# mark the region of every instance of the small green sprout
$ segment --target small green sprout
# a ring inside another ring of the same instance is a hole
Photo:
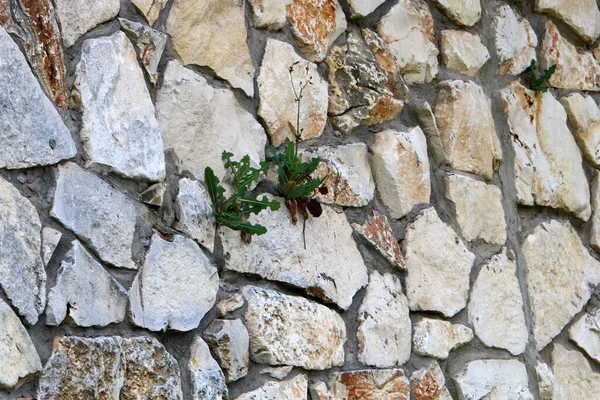
[[[535,60],[531,60],[531,65],[525,70],[529,72],[529,85],[531,90],[538,91],[544,93],[549,89],[548,83],[552,76],[556,70],[556,64],[545,70],[542,76],[538,77],[537,74],[537,66]]]

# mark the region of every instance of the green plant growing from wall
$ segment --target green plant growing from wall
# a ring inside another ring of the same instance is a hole
[[[535,60],[531,60],[531,64],[526,70],[529,74],[528,80],[530,89],[536,91],[544,93],[549,89],[548,83],[552,76],[556,70],[556,64],[552,65],[550,68],[546,69],[542,75],[538,77],[537,74],[537,66]]]

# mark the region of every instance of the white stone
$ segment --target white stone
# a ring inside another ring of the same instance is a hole
[[[49,227],[44,227],[41,232],[42,248],[42,259],[45,266],[47,266],[53,255],[55,250],[59,243],[62,236],[61,232]]]
[[[55,0],[54,4],[58,21],[61,28],[62,37],[65,47],[69,47],[76,43],[78,38],[98,25],[111,19],[119,14],[120,6],[120,0]]]
[[[41,256],[41,232],[42,228],[39,216],[35,206],[7,181],[0,176],[0,287],[20,315],[24,317],[28,324],[33,325],[37,322],[39,314],[43,311],[46,303],[46,274]]]
[[[595,250],[600,252],[600,173],[596,172],[592,181],[591,186],[591,204],[592,210],[590,236],[590,246]]]
[[[525,317],[523,309],[523,302],[518,279],[516,275],[516,263],[507,257],[505,247],[501,252],[491,257],[482,267],[472,288],[468,308],[469,322],[473,327],[477,336],[485,345],[506,349],[516,356],[524,352],[528,341],[528,332],[525,322]]]
[[[265,367],[260,371],[262,372],[259,373],[268,375],[276,379],[281,380],[285,379],[290,373],[292,371],[293,367],[294,366],[281,366],[279,367]]]
[[[69,131],[51,102],[44,93],[21,51],[5,30],[0,25],[0,83],[0,157],[0,168],[14,169],[55,164],[62,160],[74,157],[76,153],[76,148]]]
[[[594,42],[600,35],[600,12],[596,0],[580,0],[576,1],[566,0],[535,0],[535,11],[541,13],[546,13],[561,20],[569,26],[584,40],[589,43]]]
[[[585,357],[580,352],[573,350],[568,350],[558,343],[554,345],[551,357],[554,376],[553,400],[585,399],[596,396],[594,395],[600,391],[600,373],[594,371]]]
[[[190,350],[189,368],[192,382],[192,396],[193,400],[228,400],[228,391],[223,372],[211,354],[208,346],[204,340],[199,336],[195,336],[192,343]]]
[[[416,127],[407,132],[402,132],[389,129],[376,134],[374,143],[371,148],[371,157],[374,174],[380,199],[393,219],[398,219],[408,214],[416,205],[429,203],[431,193],[430,168],[427,153],[427,142],[421,128]]]
[[[123,321],[125,317],[127,304],[127,292],[86,250],[78,240],[71,242],[71,248],[65,257],[58,272],[55,286],[48,292],[48,303],[46,309],[46,325],[59,326],[67,316],[78,326],[86,327],[97,326],[102,326]]]
[[[357,330],[358,348],[358,360],[363,364],[380,368],[398,366],[403,364],[410,358],[411,350],[411,334],[412,328],[409,314],[408,301],[402,291],[402,284],[398,278],[389,273],[382,275],[375,271],[370,274],[370,280],[362,303],[358,311],[358,319],[359,325]]]
[[[216,269],[194,241],[176,234],[171,242],[162,239],[159,234],[155,233],[144,263],[133,282],[129,292],[130,306],[129,316],[133,324],[155,331],[170,329],[182,331],[188,331],[197,328],[201,320],[215,303],[219,284],[219,277]]]
[[[585,305],[591,296],[590,285],[597,285],[600,281],[600,262],[596,261],[587,251],[576,232],[569,223],[553,220],[539,224],[525,240],[523,247],[523,252],[527,266],[527,286],[532,312],[533,334],[536,341],[538,350],[543,349]]]
[[[244,289],[244,295],[248,303],[248,308],[245,315],[245,322],[250,338],[250,356],[253,361],[262,364],[296,366],[311,370],[322,370],[344,365],[344,345],[346,341],[346,329],[345,324],[339,314],[324,306],[300,297],[284,295],[275,291],[249,286]]]
[[[426,136],[428,148],[429,148],[435,161],[440,164],[449,164],[449,158],[445,151],[443,142],[437,123],[435,116],[430,104],[426,101],[421,104],[416,106],[414,109],[420,125]]]
[[[173,149],[178,159],[181,169],[190,171],[197,179],[204,179],[204,168],[210,166],[221,179],[225,174],[222,158],[222,151],[234,153],[234,159],[238,160],[245,155],[249,155],[251,162],[257,166],[260,161],[264,159],[264,151],[267,140],[264,130],[254,117],[239,104],[230,90],[213,87],[201,76],[186,68],[177,61],[170,61],[165,71],[163,84],[157,95],[156,110],[158,120],[163,138],[165,150]]]
[[[225,261],[224,270],[259,275],[265,279],[287,283],[305,290],[309,294],[334,303],[344,309],[350,307],[354,295],[359,289],[367,284],[368,279],[366,267],[352,237],[353,231],[344,214],[328,206],[323,206],[323,214],[318,218],[308,218],[304,227],[302,222],[293,226],[289,211],[284,207],[277,211],[264,210],[257,216],[253,215],[250,219],[250,223],[259,223],[267,228],[267,234],[253,237],[251,244],[243,243],[239,233],[226,227],[219,227],[217,231],[221,239]],[[285,200],[266,195],[269,200],[275,199],[283,205]]]
[[[434,0],[435,4],[442,9],[445,14],[454,22],[461,26],[467,27],[471,27],[479,21],[481,17],[481,0]]]
[[[499,400],[503,399],[520,400],[533,400],[534,398],[529,389],[527,371],[524,364],[516,360],[478,360],[469,362],[455,378],[458,395],[459,400],[477,400],[482,399]]]
[[[569,338],[573,341],[593,359],[600,362],[600,308],[596,306],[589,309],[575,320],[569,329]]]
[[[405,256],[408,273],[406,280],[407,294],[410,310],[437,311],[450,318],[466,306],[469,288],[469,278],[475,257],[451,228],[439,218],[434,208],[427,208],[415,221],[407,226],[405,237],[406,252]]]
[[[552,400],[553,396],[554,386],[554,375],[552,371],[548,365],[542,362],[538,361],[535,366],[536,374],[538,380],[538,384],[539,394],[541,400]]]
[[[500,91],[512,136],[512,144],[515,152],[514,167],[516,182],[517,196],[519,203],[526,205],[539,205],[562,209],[571,212],[580,219],[588,220],[591,213],[589,187],[583,169],[580,151],[567,126],[567,115],[561,104],[549,93],[533,92],[514,81],[509,87]]]
[[[497,56],[499,60],[499,73],[502,75],[518,75],[524,71],[530,64],[532,59],[537,61],[536,50],[538,40],[536,35],[528,21],[519,15],[508,5],[503,5],[495,9],[495,14],[493,18],[493,24],[495,36],[495,44]]]
[[[386,1],[384,0],[349,0],[348,2],[350,9],[352,17],[354,18],[358,17],[359,18],[365,17],[370,14],[378,8],[381,5]]]
[[[274,39],[268,39],[266,45],[257,82],[260,101],[257,113],[262,118],[273,145],[278,146],[288,140],[295,141],[297,132],[298,105],[295,101],[294,89],[299,96],[300,89],[310,81],[303,91],[303,98],[300,104],[299,120],[300,138],[304,140],[321,136],[327,120],[328,98],[328,86],[326,81],[319,76],[316,64],[308,62],[298,55],[291,45]],[[294,69],[290,76],[289,70],[292,66]]]
[[[416,371],[412,374],[410,379],[412,388],[411,391],[414,399],[421,400],[452,400],[452,397],[445,385],[445,377],[438,363],[436,362],[427,367]]]
[[[179,208],[179,220],[175,226],[176,229],[184,233],[196,241],[212,253],[214,249],[216,223],[209,194],[202,184],[196,181],[184,178],[179,181],[179,192],[177,196],[176,203]]]
[[[164,8],[169,0],[131,0],[135,6],[146,18],[150,26],[158,19],[160,13]]]
[[[483,44],[480,37],[465,31],[453,30],[443,30],[441,33],[441,38],[440,42],[441,46],[442,60],[443,64],[449,69],[471,77],[475,77],[483,65],[491,58],[487,48]]]
[[[573,135],[576,141],[583,151],[584,158],[595,168],[600,168],[600,110],[594,99],[590,96],[586,95],[584,96],[579,93],[573,93],[569,95],[561,98],[560,101],[567,113],[569,122],[572,128]]]
[[[308,380],[304,374],[300,374],[295,377],[285,381],[280,382],[274,381],[269,381],[256,390],[238,396],[235,400],[266,400],[270,399],[277,400],[307,400]]]
[[[261,28],[275,31],[283,28],[287,20],[287,13],[286,9],[288,5],[292,3],[292,0],[250,0],[249,2],[252,7],[253,15],[253,24],[255,28]]]
[[[58,167],[58,177],[55,190],[53,204],[50,215],[58,220],[68,229],[72,231],[95,251],[101,260],[117,267],[132,269],[138,269],[132,259],[132,249],[137,217],[135,207],[132,201],[96,175],[81,168],[75,164],[70,162]]]
[[[443,320],[425,318],[414,324],[413,344],[413,348],[416,354],[441,359],[446,359],[451,351],[460,347],[473,339],[473,331],[469,328],[463,325],[451,323]]]
[[[124,33],[119,31],[111,36],[85,40],[81,49],[81,58],[76,69],[75,89],[83,112],[82,128],[79,134],[83,144],[87,168],[113,172],[126,177],[154,181],[163,180],[165,176],[165,166],[163,145],[158,123],[155,117],[155,110],[142,72],[139,66],[133,46]]]
[[[215,319],[211,323],[203,332],[204,338],[210,347],[213,354],[223,371],[226,382],[229,383],[240,379],[247,375],[248,371],[249,357],[249,335],[247,330],[241,320],[237,319],[233,320]]]

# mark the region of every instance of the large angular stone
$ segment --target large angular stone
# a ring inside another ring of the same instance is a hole
[[[141,61],[151,82],[156,86],[159,76],[158,67],[169,36],[138,22],[130,21],[123,18],[119,18],[121,28],[131,34],[135,39],[135,44],[139,50]],[[161,1],[154,1],[157,4]]]
[[[436,362],[427,367],[414,372],[411,376],[412,395],[415,400],[452,400],[452,397],[445,385],[445,378],[439,364]]]
[[[517,75],[523,72],[530,64],[531,60],[537,60],[536,51],[538,40],[536,35],[528,21],[519,15],[508,5],[502,5],[496,9],[493,19],[496,53],[499,60],[499,73],[502,75]]]
[[[120,0],[54,0],[57,15],[61,29],[63,42],[66,47],[70,47],[76,42],[78,38],[98,25],[111,19],[119,13],[120,7]]]
[[[146,18],[150,26],[158,19],[160,13],[164,8],[169,0],[130,0],[135,6]]]
[[[275,381],[269,381],[256,390],[238,396],[235,400],[265,400],[269,399],[288,400],[307,400],[308,381],[306,375],[300,374],[295,377],[281,382]]]
[[[157,233],[152,236],[152,241],[143,266],[134,280],[129,292],[130,304],[129,316],[133,324],[155,331],[170,329],[185,331],[197,328],[201,320],[214,304],[219,285],[219,277],[216,269],[194,241],[183,236],[176,235],[171,242],[164,240]]]
[[[600,168],[600,110],[594,99],[590,96],[586,95],[584,96],[579,93],[573,93],[569,95],[561,98],[560,101],[566,110],[571,127],[576,141],[583,151],[584,158],[595,168]]]
[[[589,219],[591,212],[589,187],[582,166],[581,154],[567,126],[567,115],[564,109],[551,93],[531,92],[516,81],[500,92],[512,137],[512,145],[515,152],[514,167],[518,202],[522,204],[547,206],[568,211],[585,220]]]
[[[351,14],[353,18],[361,18],[366,16],[373,12],[378,7],[386,1],[384,0],[349,0],[348,2],[350,9]]]
[[[148,337],[123,338],[119,336],[87,338],[71,336],[56,336],[53,342],[53,352],[45,366],[39,382],[37,397],[46,400],[87,399],[103,398],[110,399],[147,399],[151,398],[181,400],[182,396],[180,370],[177,362],[156,339]]]
[[[216,223],[209,194],[202,184],[196,181],[184,178],[179,181],[179,190],[176,202],[179,208],[179,220],[175,226],[176,229],[184,233],[196,241],[212,253],[214,249]]]
[[[260,99],[257,113],[262,118],[273,145],[278,146],[288,140],[294,141],[297,136],[304,140],[320,136],[325,126],[327,118],[328,96],[328,83],[319,76],[316,64],[306,61],[299,56],[291,45],[274,39],[268,39],[266,45],[259,75],[257,79],[258,91]],[[295,100],[303,86],[304,88],[299,113],[299,135],[297,130],[298,105]],[[289,72],[292,67],[294,72]]]
[[[524,364],[516,360],[491,360],[478,360],[469,362],[455,378],[458,395],[460,400],[498,399],[525,400],[533,400],[534,398],[529,389],[527,371]]]
[[[486,345],[505,349],[516,355],[523,353],[528,342],[528,332],[525,322],[525,317],[523,309],[523,302],[518,279],[516,275],[516,263],[508,259],[505,247],[501,253],[492,256],[488,262],[483,265],[472,288],[468,308],[469,322],[473,327],[478,338]],[[498,329],[499,325],[503,329]]]
[[[411,348],[411,322],[409,316],[408,301],[402,291],[402,285],[398,278],[388,273],[382,275],[375,271],[370,274],[370,281],[363,301],[358,311],[358,319],[359,325],[357,330],[358,348],[358,360],[363,364],[380,368],[391,367],[404,364],[410,358]]]
[[[584,40],[590,43],[595,41],[600,35],[600,12],[596,0],[581,0],[574,2],[567,0],[535,0],[535,11],[541,13],[546,13],[561,20],[569,26]]]
[[[233,320],[219,319],[215,319],[211,323],[203,332],[204,338],[210,347],[212,352],[223,371],[227,383],[233,382],[246,376],[248,372],[249,356],[249,337],[248,332],[241,320],[237,319]]]
[[[459,30],[443,30],[441,33],[441,40],[440,40],[443,64],[449,69],[471,77],[475,77],[483,65],[490,59],[490,55],[487,49],[482,43],[480,37],[465,31]]]
[[[569,329],[569,338],[573,341],[593,359],[600,362],[600,308],[597,303],[588,307],[588,310],[577,318]]]
[[[171,7],[166,25],[173,44],[173,49],[184,64],[194,64],[211,68],[218,76],[228,81],[233,87],[242,89],[251,98],[254,94],[253,78],[255,70],[252,61],[247,43],[247,34],[245,22],[245,3],[237,0],[204,0],[200,2],[193,0],[176,0]]]
[[[26,320],[29,324],[33,325],[37,322],[39,314],[43,311],[46,303],[46,274],[41,256],[41,233],[42,227],[37,210],[29,200],[20,194],[18,190],[7,181],[0,177],[0,250],[0,287],[16,309]]]
[[[132,249],[137,217],[135,207],[131,200],[94,174],[81,168],[76,164],[70,162],[58,167],[58,177],[55,190],[53,204],[50,215],[60,221],[64,226],[72,231],[95,251],[100,259],[114,266],[132,269],[138,269],[132,259]]]
[[[527,266],[527,285],[532,311],[533,333],[539,350],[543,349],[583,307],[591,297],[590,285],[597,285],[600,281],[600,262],[596,261],[587,251],[576,232],[569,223],[554,220],[539,224],[525,240],[523,247],[523,252]]]
[[[344,321],[337,313],[324,306],[300,297],[284,295],[278,292],[250,286],[244,289],[244,295],[248,303],[248,307],[245,317],[245,322],[250,338],[250,355],[253,362],[272,365],[289,365],[301,367],[310,370],[322,370],[344,365],[344,351],[343,347],[346,341],[346,329]]]
[[[551,356],[552,360],[552,367],[554,374],[553,399],[584,399],[592,396],[600,390],[600,373],[593,370],[588,361],[581,353],[575,350],[568,350],[560,344],[556,343],[553,348]]]
[[[387,218],[376,211],[374,211],[373,215],[368,218],[363,226],[353,223],[352,225],[356,232],[361,236],[369,243],[394,266],[401,270],[406,270],[405,262],[398,242]]]
[[[441,313],[447,317],[451,317],[466,306],[469,288],[469,279],[475,256],[467,248],[451,227],[441,221],[434,208],[427,208],[415,221],[407,226],[405,237],[406,250],[405,254],[408,273],[406,281],[410,310],[436,311]]]
[[[427,143],[423,132],[418,126],[407,132],[402,132],[389,129],[376,134],[374,143],[371,148],[372,166],[380,198],[392,218],[397,219],[401,218],[410,212],[415,205],[429,203],[431,194],[430,169],[427,153]]]
[[[76,153],[76,148],[69,131],[51,102],[43,92],[19,48],[4,29],[0,26],[0,77],[0,143],[0,168],[13,169],[55,164],[62,160],[74,157]]]
[[[438,74],[438,62],[437,57],[439,52],[435,44],[434,32],[433,28],[434,24],[430,9],[423,0],[401,0],[386,13],[377,25],[377,32],[389,45],[391,51],[397,60],[398,65],[407,83],[429,83]]]
[[[71,242],[71,247],[60,267],[55,286],[49,291],[46,312],[46,324],[55,326],[60,325],[67,316],[78,326],[88,327],[95,326],[105,326],[111,323],[117,323],[123,321],[125,317],[127,302],[127,292],[85,249],[78,240]]]
[[[192,383],[192,395],[193,400],[228,400],[228,391],[224,375],[220,367],[212,356],[208,346],[204,340],[199,336],[195,336],[191,346],[190,353],[189,367]]]
[[[415,353],[425,356],[441,359],[446,359],[451,351],[469,342],[473,339],[473,333],[471,329],[463,325],[457,324],[453,324],[447,321],[435,319],[424,318],[414,325],[413,346]]]
[[[499,140],[496,134],[494,122],[492,116],[490,99],[479,85],[470,81],[450,80],[441,82],[435,110],[435,116],[444,151],[451,166],[455,169],[480,175],[489,180],[501,162],[502,156]]]
[[[261,28],[271,30],[279,30],[285,26],[287,19],[287,6],[292,3],[292,0],[248,0],[252,7],[253,15],[253,24],[255,28]]]
[[[172,61],[167,65],[162,86],[157,96],[156,109],[165,149],[174,149],[181,169],[190,171],[197,179],[204,178],[204,168],[210,166],[221,179],[225,174],[222,158],[222,151],[232,152],[237,160],[248,154],[252,162],[256,165],[263,159],[267,138],[261,125],[237,101],[231,91],[213,87],[201,76],[186,68],[177,61]]]
[[[83,42],[81,58],[76,69],[75,89],[83,112],[83,125],[79,134],[82,139],[87,168],[102,171],[110,171],[127,177],[157,181],[165,178],[165,166],[163,145],[158,123],[155,117],[155,110],[132,44],[123,32],[119,31],[111,36],[89,39]]]
[[[481,0],[434,0],[435,4],[442,9],[445,14],[453,21],[457,24],[464,27],[470,27],[476,24],[481,19]]]
[[[15,386],[24,378],[41,370],[42,368],[41,362],[35,347],[26,330],[17,316],[5,302],[0,299],[0,334],[0,361],[0,388],[11,388]]]
[[[335,374],[331,379],[330,383],[332,398],[334,400],[342,399],[347,400],[410,400],[410,382],[401,369],[380,369],[378,370],[362,370],[342,372]]]
[[[305,290],[309,294],[334,303],[345,310],[350,306],[354,295],[359,289],[367,284],[368,279],[366,267],[352,237],[352,229],[344,214],[328,206],[324,206],[322,215],[318,218],[308,218],[304,228],[302,223],[293,226],[288,209],[284,207],[277,211],[264,210],[259,216],[251,216],[250,223],[260,223],[268,229],[266,234],[254,237],[251,244],[242,243],[239,232],[220,226],[217,231],[222,243],[225,260],[225,270],[259,275],[266,279],[287,283]],[[285,200],[266,195],[270,199],[275,199],[283,204]]]

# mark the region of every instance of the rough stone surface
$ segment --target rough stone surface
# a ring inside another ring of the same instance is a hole
[[[519,283],[516,274],[516,263],[508,258],[505,247],[501,253],[492,256],[488,262],[483,265],[472,288],[468,308],[469,322],[473,327],[478,338],[486,345],[505,349],[516,355],[523,353],[528,342],[528,332],[525,322],[525,317],[523,309],[523,303]]]
[[[567,113],[569,122],[572,128],[572,131],[576,141],[583,151],[584,158],[595,168],[600,168],[600,110],[594,99],[590,96],[586,95],[584,96],[579,93],[573,93],[560,99],[561,104],[563,105]]]
[[[130,319],[135,325],[155,331],[170,329],[185,331],[197,328],[201,320],[215,303],[219,284],[219,277],[216,269],[194,241],[183,236],[176,235],[171,242],[162,239],[158,234],[154,234],[143,266],[134,280],[129,292],[130,304]]]
[[[569,329],[569,338],[573,341],[593,359],[600,362],[600,309],[597,305],[590,308],[578,318],[574,322]]]
[[[358,319],[359,325],[357,330],[358,348],[358,360],[363,364],[380,368],[398,366],[403,364],[410,358],[411,348],[411,322],[409,316],[408,301],[402,291],[402,285],[398,278],[389,273],[382,275],[375,271],[370,274],[370,281],[363,301],[358,311]]]
[[[600,373],[594,371],[585,357],[580,352],[573,350],[568,350],[559,344],[555,344],[551,355],[552,361],[552,367],[554,374],[554,378],[553,399],[584,399],[592,396],[600,390]]]
[[[287,19],[287,6],[292,3],[292,0],[250,0],[249,2],[252,7],[253,13],[253,24],[255,28],[259,28],[271,30],[279,30],[285,26]]]
[[[139,178],[155,181],[165,179],[165,168],[163,144],[158,124],[155,117],[155,110],[132,44],[123,32],[118,32],[110,36],[90,39],[83,42],[81,58],[77,66],[75,86],[83,113],[83,125],[79,134],[83,143],[87,168],[103,171],[110,171],[131,178]]]
[[[279,367],[266,367],[262,369],[260,373],[268,375],[274,378],[279,380],[283,380],[285,378],[289,375],[293,368],[293,366],[283,366]]]
[[[225,174],[222,159],[222,151],[233,152],[235,160],[249,154],[252,163],[257,165],[264,157],[264,150],[267,138],[261,125],[237,101],[231,91],[212,87],[203,77],[175,61],[170,61],[164,74],[164,82],[157,96],[156,109],[165,150],[173,148],[182,170],[188,170],[198,179],[203,178],[205,167],[210,166],[221,179]]]
[[[53,255],[55,250],[59,243],[62,236],[61,232],[49,227],[44,227],[41,232],[42,258],[44,265],[47,266]]]
[[[73,163],[67,163],[58,167],[58,176],[52,209],[50,215],[60,221],[64,226],[72,231],[95,251],[102,260],[115,266],[131,269],[138,269],[132,259],[132,246],[136,224],[136,213],[134,204],[126,196],[92,173],[85,170]]]
[[[221,317],[242,307],[245,303],[244,296],[240,293],[234,293],[217,303],[216,307],[218,312]]]
[[[414,325],[413,346],[415,353],[425,356],[441,359],[446,359],[451,351],[469,342],[473,339],[473,333],[471,329],[463,325],[451,323],[443,320],[425,318]]]
[[[233,382],[246,376],[248,372],[249,356],[249,337],[248,332],[241,320],[237,319],[233,320],[216,319],[203,331],[203,336],[210,347],[213,355],[216,359],[222,370],[227,383]]]
[[[180,371],[177,362],[156,339],[148,337],[123,338],[118,336],[87,338],[71,336],[56,336],[53,342],[53,352],[45,366],[40,381],[37,397],[46,400],[56,400],[93,398],[122,399],[137,399],[158,398],[178,400],[182,398]]]
[[[161,32],[146,26],[140,23],[128,20],[123,18],[119,18],[122,29],[134,36],[135,40],[135,44],[138,48],[141,56],[142,63],[151,82],[156,85],[159,77],[158,68],[164,50],[168,39],[167,35]],[[155,1],[157,5],[161,1]]]
[[[245,287],[244,294],[248,303],[248,309],[245,315],[245,322],[250,338],[250,355],[254,362],[272,365],[288,365],[301,367],[310,370],[321,370],[343,365],[344,361],[344,351],[343,347],[346,341],[346,328],[343,320],[337,313],[324,306],[299,297],[284,295],[275,291],[262,289],[255,287]]]
[[[553,396],[554,388],[554,375],[552,371],[548,365],[542,362],[538,361],[535,366],[536,375],[538,379],[538,384],[539,396],[541,400],[552,400]]]
[[[180,213],[179,220],[175,226],[175,228],[192,238],[205,248],[212,253],[214,249],[216,222],[213,212],[211,200],[208,191],[199,182],[184,178],[179,181],[179,191],[176,202]]]
[[[392,130],[386,130],[375,134],[375,141],[371,148],[371,157],[374,174],[380,198],[392,218],[397,219],[401,218],[407,214],[418,204],[429,203],[431,192],[430,169],[425,136],[420,128],[416,127],[407,132],[403,132]]]
[[[411,388],[413,399],[418,400],[452,400],[452,397],[445,385],[445,378],[439,364],[436,362],[427,367],[414,372],[410,379],[412,388]]]
[[[96,26],[113,18],[119,13],[120,7],[120,0],[97,0],[93,1],[81,0],[54,0],[55,9],[61,29],[63,42],[66,48],[72,46],[77,40],[81,36]]]
[[[143,202],[143,203],[160,207],[163,203],[164,196],[168,185],[164,182],[160,182],[150,186],[139,195],[139,201]]]
[[[233,87],[242,89],[251,98],[254,94],[253,76],[255,72],[247,43],[247,34],[245,22],[245,3],[237,0],[205,0],[201,2],[194,0],[176,0],[172,5],[166,25],[173,44],[173,48],[184,64],[194,64],[211,68],[218,76],[228,81]]]
[[[208,346],[204,340],[199,336],[195,336],[192,343],[190,351],[189,369],[192,383],[192,395],[193,400],[228,400],[228,391],[223,372],[211,354]]]
[[[495,44],[497,56],[499,60],[499,68],[498,72],[502,75],[517,75],[523,72],[530,64],[531,60],[537,60],[536,49],[538,44],[538,40],[536,35],[528,21],[519,15],[508,5],[502,5],[496,9],[493,19],[493,25],[495,32]]]
[[[494,172],[498,167],[502,158],[502,153],[492,117],[490,100],[481,87],[474,82],[457,80],[448,80],[440,83],[435,112],[435,116],[444,151],[451,166],[455,169],[480,175],[489,180],[492,178]]]
[[[0,388],[11,388],[17,385],[19,381],[28,376],[41,370],[42,368],[41,362],[35,347],[26,330],[17,316],[5,302],[0,299],[0,334],[0,361]]]
[[[42,228],[38,212],[32,203],[7,181],[0,177],[0,250],[0,287],[16,309],[26,320],[30,325],[34,325],[45,306],[46,300],[46,274],[41,256],[41,232]]]
[[[85,249],[80,242],[75,240],[71,244],[71,248],[62,262],[56,280],[55,286],[49,291],[46,312],[46,324],[51,325],[60,325],[67,316],[78,326],[88,327],[93,326],[105,326],[111,323],[117,323],[123,321],[125,317],[127,302],[127,292]]]
[[[574,2],[567,0],[535,0],[535,11],[541,13],[546,13],[560,20],[569,26],[585,41],[590,43],[595,41],[600,35],[600,11],[595,0],[581,0]]]
[[[160,13],[165,7],[168,1],[169,0],[131,0],[135,6],[146,18],[150,26],[158,19]]]
[[[266,45],[257,82],[260,100],[257,113],[262,118],[273,145],[278,146],[288,140],[295,140],[297,133],[297,117],[298,111],[295,99],[294,88],[298,94],[302,87],[306,86],[303,91],[303,98],[300,104],[299,120],[300,138],[304,140],[320,136],[325,126],[327,118],[328,96],[328,83],[319,76],[316,65],[305,60],[297,54],[291,45],[274,39],[268,39]],[[293,67],[291,75],[289,69]]]
[[[394,266],[401,270],[406,270],[406,265],[400,247],[390,224],[385,216],[374,211],[373,215],[368,218],[363,226],[355,223],[352,225],[356,232],[368,242]]]
[[[471,77],[475,77],[483,65],[490,59],[490,55],[486,47],[483,45],[479,36],[464,31],[454,30],[442,30],[440,39],[442,57],[442,61],[446,68]]]
[[[427,138],[427,143],[434,159],[437,163],[446,165],[450,163],[443,142],[442,137],[438,128],[436,118],[430,104],[426,101],[421,104],[414,107],[414,111],[419,121],[419,123]]]
[[[474,25],[480,20],[482,11],[481,8],[481,0],[434,0],[435,4],[442,9],[443,12],[454,22],[461,26],[470,27]]]
[[[261,212],[260,216],[251,216],[250,222],[263,224],[268,229],[266,234],[254,237],[250,245],[243,243],[238,232],[225,227],[219,227],[217,231],[220,237],[226,261],[224,270],[260,275],[266,279],[287,283],[303,289],[309,294],[337,304],[341,308],[346,309],[351,305],[353,296],[359,289],[367,284],[368,279],[366,267],[352,237],[352,229],[344,214],[328,206],[324,206],[322,215],[318,218],[308,218],[304,228],[301,223],[293,226],[288,209],[284,207],[275,212],[268,210]],[[282,205],[284,200],[267,195],[268,198],[278,200]]]
[[[406,281],[410,310],[437,311],[447,317],[451,317],[466,306],[469,288],[469,276],[476,256],[469,251],[450,226],[441,221],[434,208],[427,208],[415,221],[407,226],[405,237],[406,250],[405,254],[408,273]],[[432,252],[433,247],[436,251]]]
[[[499,399],[533,400],[534,398],[529,389],[527,372],[524,364],[516,360],[477,360],[469,362],[455,378],[458,395],[460,400]]]
[[[590,233],[590,245],[595,251],[600,251],[600,173],[596,172],[593,179],[591,183],[591,201],[592,213],[591,220],[592,218]]]
[[[505,216],[502,204],[502,192],[497,186],[489,184],[464,176],[456,174],[450,174],[445,177],[446,191],[446,198],[454,204],[457,221],[465,240],[472,241],[480,239],[487,243],[494,244],[505,244],[507,236]]]
[[[409,381],[401,369],[381,369],[379,370],[362,370],[343,372],[334,375],[331,381],[333,399],[356,400],[410,400],[410,386]]]
[[[527,287],[532,310],[533,334],[536,341],[538,350],[543,349],[583,307],[591,296],[590,284],[600,284],[600,263],[591,256],[581,242],[579,237],[569,223],[553,220],[539,224],[525,240],[523,247],[523,252],[527,266]]]
[[[253,391],[238,396],[235,400],[265,400],[269,399],[286,400],[307,400],[307,393],[308,381],[306,375],[300,374],[293,378],[282,382],[274,381],[269,381],[259,388]]]
[[[540,205],[567,210],[583,220],[589,219],[591,212],[589,187],[583,170],[581,154],[567,126],[567,115],[564,109],[551,93],[534,92],[524,87],[517,82],[513,82],[510,86],[500,92],[512,137],[513,148],[515,152],[514,167],[518,202],[525,205]]]
[[[349,0],[348,3],[350,8],[351,14],[353,18],[361,18],[366,16],[373,12],[378,7],[386,1],[384,0]]]

